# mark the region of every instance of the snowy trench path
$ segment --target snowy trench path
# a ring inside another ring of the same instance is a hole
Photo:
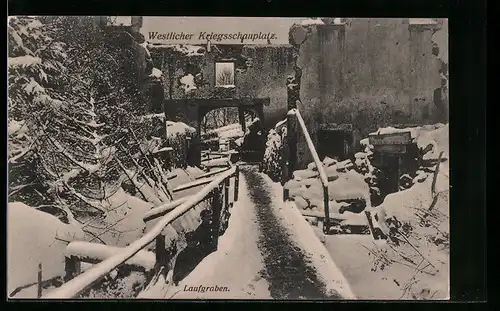
[[[256,166],[241,166],[240,187],[240,199],[232,206],[228,229],[219,239],[218,249],[203,259],[194,270],[175,286],[169,286],[162,282],[139,296],[140,298],[159,299],[331,299],[355,299],[346,281],[311,228],[297,209],[282,202],[279,184],[274,184],[263,174],[259,173]],[[215,288],[226,288],[223,290],[212,290]]]
[[[340,298],[340,295],[327,295],[325,285],[318,276],[316,270],[303,251],[295,242],[287,229],[283,227],[280,220],[273,211],[276,207],[274,203],[276,199],[269,190],[269,186],[264,178],[253,167],[247,167],[241,170],[246,180],[250,197],[256,212],[260,233],[258,241],[258,246],[264,258],[264,269],[261,273],[263,277],[269,284],[269,290],[273,299],[311,299]]]

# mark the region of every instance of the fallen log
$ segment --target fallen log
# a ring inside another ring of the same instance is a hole
[[[123,251],[123,248],[119,247],[110,246],[102,244],[80,241],[74,241],[69,243],[65,251],[65,256],[68,257],[74,256],[83,262],[95,263],[110,258]],[[146,250],[141,250],[124,263],[145,268],[147,270],[153,269],[156,262],[156,258],[154,253]]]

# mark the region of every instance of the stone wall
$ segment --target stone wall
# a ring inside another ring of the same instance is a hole
[[[298,107],[307,123],[311,136],[315,139],[317,126],[322,123],[350,123],[363,136],[383,126],[402,124],[427,124],[447,121],[448,113],[447,88],[443,79],[447,80],[447,30],[447,20],[436,24],[410,24],[408,19],[393,19],[373,18],[345,20],[341,24],[314,25],[304,26],[307,33],[306,40],[298,46],[297,66],[301,69],[300,94],[301,101]],[[299,166],[310,161],[304,142],[299,140]],[[440,53],[435,53],[438,46]]]

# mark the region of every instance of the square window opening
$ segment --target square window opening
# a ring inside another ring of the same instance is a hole
[[[234,62],[216,62],[215,65],[215,87],[234,88],[235,86],[235,66]]]

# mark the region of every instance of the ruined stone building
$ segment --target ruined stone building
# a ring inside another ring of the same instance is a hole
[[[332,132],[328,144],[342,146],[339,156],[346,157],[355,152],[360,138],[382,126],[429,124],[448,121],[447,20],[395,18],[344,18],[324,19],[296,23],[290,28],[289,44],[274,44],[271,40],[266,44],[220,44],[208,41],[204,44],[147,44],[153,66],[162,72],[161,84],[148,85],[151,112],[165,112],[168,120],[181,121],[197,128],[203,117],[211,108],[232,106],[255,110],[257,114],[263,117],[263,125],[268,129],[284,118],[288,109],[295,106],[301,111],[313,139],[318,140],[322,131]],[[217,66],[227,68],[231,73],[227,83],[218,81],[216,71]],[[142,22],[141,17],[132,17],[129,29],[140,37]],[[148,66],[148,57],[139,55],[138,66]],[[299,148],[299,157],[309,161],[305,148]],[[323,155],[328,154],[329,150],[323,150]]]

